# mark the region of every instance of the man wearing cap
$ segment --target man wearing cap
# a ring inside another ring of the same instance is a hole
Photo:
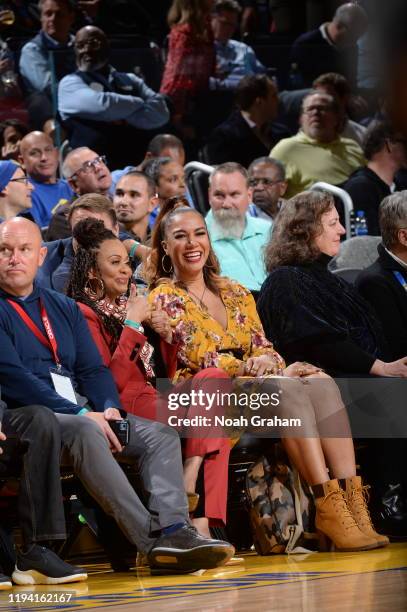
[[[0,222],[17,216],[22,212],[31,208],[31,195],[33,187],[29,182],[22,168],[15,162],[11,160],[0,161]]]

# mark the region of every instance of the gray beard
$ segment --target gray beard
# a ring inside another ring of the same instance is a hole
[[[245,216],[236,210],[226,209],[220,209],[213,212],[215,224],[222,234],[224,238],[231,238],[240,239],[242,236],[245,228],[246,222]]]

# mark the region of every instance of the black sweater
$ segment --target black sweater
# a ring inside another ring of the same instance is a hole
[[[275,344],[275,348],[290,362],[297,361],[307,361],[325,369],[332,375],[349,374],[368,374],[376,358],[386,358],[385,344],[379,323],[376,320],[369,304],[363,300],[354,287],[329,271],[327,265],[331,258],[323,255],[313,263],[296,266],[283,266],[272,271],[262,286],[257,306],[267,337]]]

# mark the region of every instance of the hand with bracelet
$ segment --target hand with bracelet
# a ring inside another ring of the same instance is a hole
[[[144,321],[149,322],[151,315],[151,306],[148,302],[147,298],[142,295],[138,295],[136,286],[131,285],[129,299],[128,297],[127,305],[126,320],[141,325]]]

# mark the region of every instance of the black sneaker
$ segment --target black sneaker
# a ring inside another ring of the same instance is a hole
[[[0,590],[7,590],[12,588],[12,583],[10,578],[1,573],[0,574]]]
[[[20,551],[17,555],[16,565],[12,577],[13,582],[19,585],[48,584],[59,584],[83,581],[87,579],[87,573],[81,568],[70,565],[61,560],[54,552],[44,547],[35,544],[24,554]]]
[[[163,534],[156,541],[148,555],[148,559],[151,569],[179,570],[192,572],[202,569],[210,569],[223,565],[234,555],[235,549],[231,544],[225,541],[212,539],[201,536],[192,525],[186,524],[175,532],[168,535]]]

